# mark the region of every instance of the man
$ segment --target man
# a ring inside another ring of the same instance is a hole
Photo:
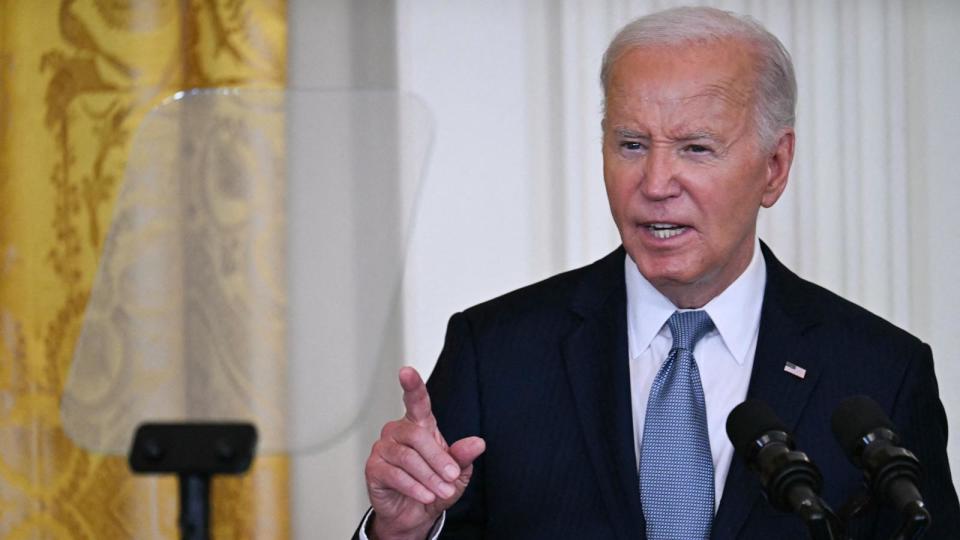
[[[626,26],[607,48],[601,73],[605,94],[603,155],[605,186],[623,246],[604,259],[453,315],[444,348],[427,388],[413,369],[400,370],[407,415],[384,426],[367,462],[366,475],[372,509],[358,533],[374,538],[495,538],[803,538],[807,532],[798,517],[775,511],[761,496],[759,481],[734,455],[723,426],[731,409],[747,397],[763,400],[775,410],[825,475],[824,499],[836,509],[860,489],[863,475],[848,462],[829,431],[830,414],[845,397],[864,393],[877,400],[899,427],[903,442],[924,464],[923,490],[934,521],[927,538],[948,538],[960,529],[960,510],[946,459],[946,422],[938,394],[929,347],[903,331],[789,272],[755,237],[759,207],[771,207],[784,191],[793,156],[796,85],[789,57],[778,40],[753,21],[711,8],[681,8],[646,16]],[[876,505],[851,522],[849,533],[856,538],[887,538],[894,532],[900,518]]]

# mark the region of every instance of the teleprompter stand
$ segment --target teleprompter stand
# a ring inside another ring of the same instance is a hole
[[[247,470],[255,440],[257,455],[312,456],[356,432],[385,381],[381,376],[398,346],[398,312],[407,251],[422,192],[420,186],[433,134],[431,113],[421,100],[389,90],[208,88],[178,90],[146,114],[132,135],[123,178],[88,299],[60,402],[60,417],[64,431],[76,445],[98,455],[127,456],[134,472],[179,476],[183,539],[207,538],[220,524],[208,522],[210,479],[216,474],[234,474]],[[309,538],[336,538],[336,525],[310,520]],[[326,485],[327,479],[308,474],[297,479],[303,486]],[[156,523],[143,523],[139,536],[159,535]],[[252,423],[235,432],[221,421]],[[141,426],[157,422],[175,422],[187,425]],[[150,500],[149,508],[177,501]],[[370,140],[378,140],[377,152],[370,152]]]
[[[257,441],[257,431],[252,423],[144,423],[137,428],[129,454],[129,465],[136,474],[178,474],[180,502],[179,524],[182,540],[208,540],[210,536],[209,518],[210,514],[210,481],[212,476],[218,474],[241,474],[248,470],[252,461]]]

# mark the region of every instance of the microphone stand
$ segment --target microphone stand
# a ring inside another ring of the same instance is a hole
[[[892,536],[893,540],[917,540],[923,536],[930,523],[930,514],[925,508],[920,507],[918,512],[912,512],[904,516],[904,519],[900,529]]]
[[[791,502],[797,515],[803,520],[807,527],[812,540],[846,540],[845,527],[830,508],[822,499],[811,492],[808,496],[803,497]]]
[[[900,528],[891,536],[891,540],[918,540],[924,535],[930,524],[931,520],[930,513],[921,502],[914,502],[906,505],[902,512],[902,520]],[[845,524],[872,505],[872,497],[868,488],[851,496],[840,510],[840,523]]]

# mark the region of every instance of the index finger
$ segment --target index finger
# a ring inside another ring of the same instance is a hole
[[[399,380],[403,391],[403,399],[406,411],[404,416],[412,422],[424,427],[430,427],[436,423],[432,413],[429,395],[425,385],[419,373],[413,367],[403,367],[399,373]]]

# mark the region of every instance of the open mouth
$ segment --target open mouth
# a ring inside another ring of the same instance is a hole
[[[645,226],[657,239],[667,239],[683,233],[687,228],[686,226],[669,223],[652,223]]]

